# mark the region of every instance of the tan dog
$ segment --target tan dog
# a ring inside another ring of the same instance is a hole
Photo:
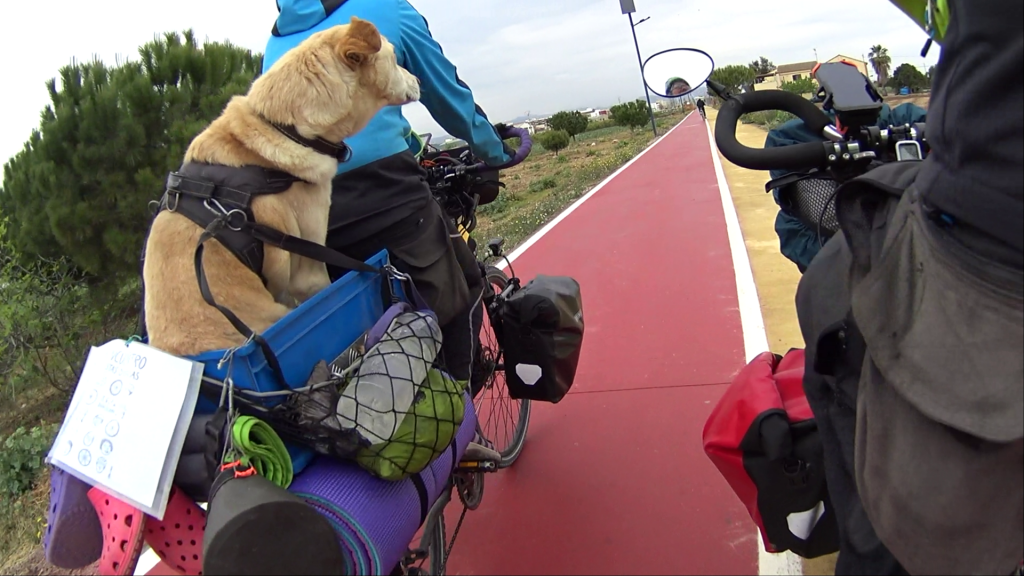
[[[370,22],[353,17],[350,23],[319,32],[285,54],[253,84],[246,96],[235,96],[216,120],[193,140],[185,155],[185,162],[232,166],[256,166],[282,171],[301,179],[282,193],[256,196],[251,206],[256,222],[322,245],[326,239],[331,186],[338,164],[336,159],[290,139],[270,123],[294,127],[303,138],[339,142],[364,128],[374,115],[386,105],[400,105],[419,99],[418,80],[397,64],[393,47]],[[179,356],[232,347],[245,340],[218,310],[204,302],[197,284],[193,256],[202,229],[180,213],[164,209],[154,220],[147,242],[143,274],[145,285],[145,317],[151,345]],[[330,284],[325,265],[265,244],[262,272],[267,284],[216,239],[205,243],[204,268],[213,297],[257,333],[265,330],[296,306]]]

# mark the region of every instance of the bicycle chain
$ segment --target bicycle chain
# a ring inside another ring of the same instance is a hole
[[[441,566],[441,572],[443,575],[446,571],[447,562],[449,558],[464,520],[469,508],[463,505],[463,509],[460,515],[459,519],[451,537],[451,541],[446,550],[444,560]]]

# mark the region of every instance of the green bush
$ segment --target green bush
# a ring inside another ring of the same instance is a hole
[[[775,110],[770,111],[766,111],[744,114],[740,119],[743,123],[761,126],[768,130],[771,130],[790,120],[797,117],[787,112]]]
[[[59,423],[42,426],[35,426],[28,430],[24,427],[19,427],[1,443],[3,449],[0,453],[0,499],[13,499],[31,490],[45,464],[44,460],[59,429]]]
[[[557,156],[559,151],[567,147],[570,141],[570,137],[568,133],[562,130],[550,130],[536,134],[536,140],[547,150],[554,151]]]
[[[4,237],[8,220],[0,214],[0,391],[0,410],[9,411],[15,407],[4,403],[16,401],[19,393],[44,383],[63,394],[69,394],[73,389],[83,357],[83,342],[106,317],[102,304],[89,297],[87,285],[83,282],[67,258],[39,258],[23,265],[17,252]]]
[[[589,133],[598,130],[615,127],[616,126],[615,122],[610,119],[601,119],[603,120],[590,121],[584,133]]]
[[[618,125],[627,127],[632,131],[648,122],[650,118],[648,104],[642,100],[638,99],[634,101],[616,105],[610,108],[610,113],[612,121]]]
[[[742,88],[753,84],[756,77],[755,71],[748,65],[737,65],[718,66],[711,74],[710,79],[723,85],[730,91],[734,93],[739,93]]]
[[[811,94],[815,93],[818,89],[817,83],[811,78],[802,78],[798,80],[783,83],[780,87],[781,90],[800,95]]]
[[[552,129],[565,131],[575,141],[576,135],[585,132],[589,124],[589,118],[585,116],[579,111],[564,111],[554,114],[549,118],[548,123]]]
[[[530,192],[537,192],[550,189],[557,187],[557,182],[555,178],[551,177],[548,177],[531,182],[528,188]]]

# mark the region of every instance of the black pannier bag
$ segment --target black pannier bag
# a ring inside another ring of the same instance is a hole
[[[511,398],[557,403],[566,395],[574,381],[583,340],[584,324],[581,292],[579,283],[571,277],[539,275],[503,303],[501,337],[504,350],[504,362],[507,387]]]

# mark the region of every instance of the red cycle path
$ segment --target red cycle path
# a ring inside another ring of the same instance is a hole
[[[758,544],[757,532],[742,506],[702,451],[701,433],[704,422],[732,376],[745,362],[735,277],[721,199],[704,122],[695,113],[563,219],[512,263],[518,277],[529,279],[539,273],[572,276],[582,285],[586,329],[580,365],[572,392],[557,405],[535,404],[524,452],[513,468],[488,476],[482,507],[467,514],[447,567],[450,574],[757,574]],[[449,536],[454,528],[460,506],[451,506],[448,515]]]
[[[573,276],[583,289],[586,332],[579,370],[571,393],[557,405],[535,404],[524,452],[513,468],[488,476],[482,507],[467,514],[448,564],[448,574],[757,574],[758,544],[757,532],[742,506],[701,450],[701,431],[708,414],[735,372],[745,363],[734,271],[719,190],[704,122],[694,113],[541,237],[512,263],[518,276],[527,280],[539,273]],[[450,538],[461,508],[455,502],[447,511]],[[174,574],[160,563],[148,574]]]

